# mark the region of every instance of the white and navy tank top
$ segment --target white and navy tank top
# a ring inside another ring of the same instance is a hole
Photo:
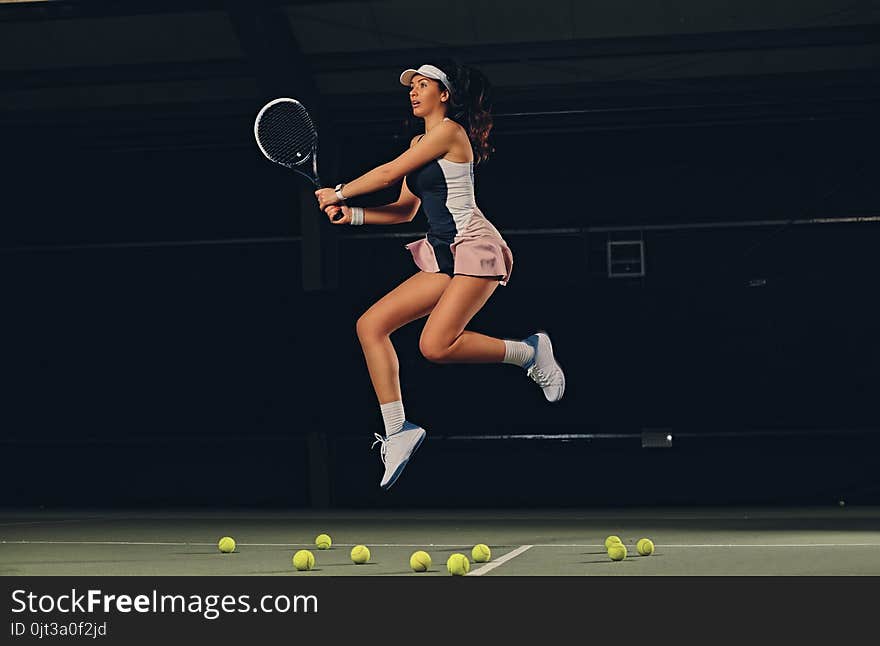
[[[439,157],[406,175],[407,186],[421,201],[421,208],[428,219],[428,231],[427,236],[430,241],[451,244],[458,233],[464,231],[476,211],[473,162],[454,162]]]

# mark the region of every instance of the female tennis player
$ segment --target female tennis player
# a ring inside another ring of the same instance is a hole
[[[489,81],[480,71],[450,61],[403,71],[399,81],[408,88],[413,117],[424,119],[424,134],[413,138],[407,151],[350,182],[315,191],[320,206],[333,224],[394,224],[412,221],[421,205],[429,224],[426,237],[406,245],[420,271],[382,297],[358,319],[356,329],[384,421],[386,436],[375,435],[385,469],[380,485],[384,490],[393,485],[426,435],[425,429],[405,419],[399,376],[399,363],[389,335],[409,322],[428,316],[418,344],[426,360],[441,363],[507,363],[521,367],[542,388],[547,401],[558,401],[563,395],[565,384],[563,372],[555,359],[549,335],[541,331],[521,340],[499,339],[464,329],[499,286],[508,284],[513,264],[512,252],[496,228],[486,218],[475,203],[473,166],[487,159],[492,149],[487,140],[493,123],[488,104]],[[346,200],[392,186],[403,179],[399,200],[378,208],[348,207]],[[343,217],[333,222],[341,209]]]

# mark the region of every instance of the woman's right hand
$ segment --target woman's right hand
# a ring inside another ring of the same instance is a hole
[[[347,206],[333,205],[325,207],[325,212],[330,220],[331,224],[351,224],[351,207]],[[343,215],[338,221],[333,219],[340,211],[341,210]]]

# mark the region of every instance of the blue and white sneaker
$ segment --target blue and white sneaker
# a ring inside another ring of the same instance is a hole
[[[384,475],[379,487],[388,490],[400,476],[411,457],[419,447],[426,435],[425,429],[405,420],[402,429],[385,437],[379,434],[374,434],[376,439],[371,447],[381,443],[380,452],[380,457],[385,467]]]
[[[549,336],[544,332],[539,332],[525,339],[524,342],[532,346],[535,352],[532,360],[524,366],[529,377],[541,386],[547,401],[554,402],[560,400],[564,394],[565,384],[565,379],[563,371],[554,357],[552,345]]]

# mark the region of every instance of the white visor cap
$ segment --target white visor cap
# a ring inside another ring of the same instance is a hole
[[[451,94],[452,91],[447,76],[442,70],[432,65],[425,64],[417,69],[408,69],[403,72],[400,77],[401,84],[408,87],[413,77],[418,74],[441,82]]]

